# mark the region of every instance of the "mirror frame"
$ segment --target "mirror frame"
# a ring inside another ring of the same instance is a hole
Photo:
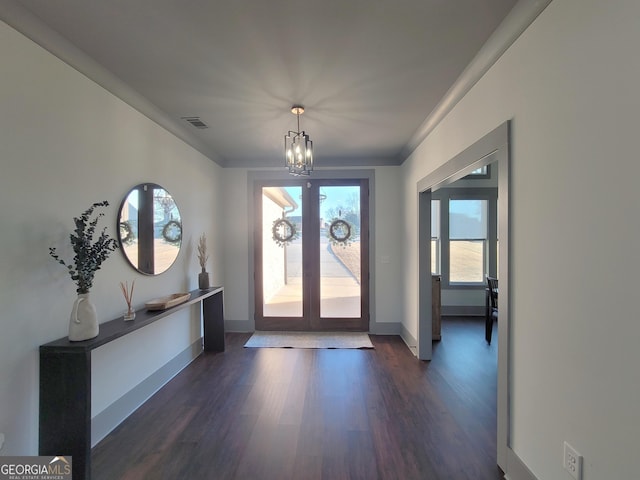
[[[182,222],[182,216],[173,196],[163,187],[155,183],[145,182],[134,186],[127,192],[120,204],[118,212],[116,229],[119,244],[124,257],[131,267],[141,274],[151,276],[159,275],[167,271],[174,264],[178,257],[181,249],[183,233]],[[155,200],[153,192],[157,190],[162,190],[173,200],[173,204],[178,213],[178,219],[171,218],[163,227],[163,235],[167,240],[167,235],[175,235],[169,238],[167,242],[177,244],[178,248],[174,258],[162,271],[155,271],[157,257],[154,246],[155,242],[155,236],[154,231],[162,225],[157,225],[154,220]],[[138,221],[136,232],[133,232],[128,220],[122,221],[123,210],[131,194],[136,190],[139,192]],[[134,234],[138,241],[138,259],[131,259],[127,253],[126,248],[128,236]],[[128,229],[128,235],[124,238],[122,232]],[[141,231],[140,227],[141,223],[148,226]],[[179,232],[176,236],[174,231],[177,226]],[[140,244],[145,244],[146,248],[141,248]],[[126,223],[129,228],[122,229]],[[146,268],[139,267],[146,264]]]

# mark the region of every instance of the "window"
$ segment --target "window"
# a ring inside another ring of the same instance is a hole
[[[440,209],[441,200],[432,200],[431,205],[431,270],[432,274],[441,274],[441,232]]]
[[[485,275],[497,276],[497,188],[491,187],[444,187],[432,193],[431,208],[431,272],[442,276],[442,289],[453,290],[477,290],[484,289]]]
[[[477,283],[483,283],[487,268],[487,239],[488,201],[477,199],[450,199],[449,204],[449,282],[470,284]]]
[[[486,179],[490,178],[490,167],[491,166],[488,165],[481,167],[473,171],[464,177],[466,179]]]

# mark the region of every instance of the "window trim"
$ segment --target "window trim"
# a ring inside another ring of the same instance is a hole
[[[450,251],[449,200],[488,200],[487,211],[487,232],[486,245],[487,255],[484,275],[496,276],[497,270],[497,209],[498,191],[497,187],[444,187],[432,193],[432,200],[440,200],[440,241],[441,245],[439,262],[442,288],[450,290],[479,290],[485,288],[484,277],[481,282],[451,282],[450,275]]]

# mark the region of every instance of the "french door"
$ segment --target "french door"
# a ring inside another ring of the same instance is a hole
[[[369,235],[368,180],[305,180],[256,182],[254,191],[255,207],[255,321],[257,330],[323,331],[369,331]]]

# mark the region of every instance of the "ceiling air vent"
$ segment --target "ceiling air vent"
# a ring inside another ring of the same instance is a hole
[[[210,127],[200,119],[200,117],[180,117],[183,119],[193,126],[199,129],[206,129]]]

